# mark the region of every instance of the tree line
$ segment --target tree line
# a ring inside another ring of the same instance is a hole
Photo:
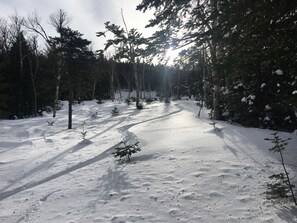
[[[136,89],[136,107],[140,109],[141,91],[157,90],[160,96],[178,99],[184,95],[195,96],[200,105],[211,109],[210,118],[224,120],[249,126],[293,131],[297,125],[297,63],[297,46],[295,42],[297,31],[297,2],[289,0],[282,2],[274,0],[257,1],[247,0],[230,1],[212,0],[199,1],[185,0],[181,1],[153,0],[143,0],[136,8],[142,11],[155,10],[154,16],[146,26],[159,28],[150,38],[145,38],[134,28],[128,29],[122,12],[123,27],[109,22],[105,22],[105,30],[98,30],[97,36],[103,38],[108,31],[114,36],[106,40],[105,50],[113,46],[116,53],[108,59],[102,51],[93,51],[90,47],[90,42],[79,32],[69,27],[69,18],[64,10],[60,10],[49,16],[58,36],[49,37],[43,28],[37,15],[33,14],[26,19],[13,15],[8,22],[1,19],[0,54],[0,118],[25,117],[35,115],[47,105],[52,106],[54,116],[59,100],[68,100],[70,108],[73,101],[95,99],[114,99],[114,92],[118,89]],[[180,50],[179,56],[171,67],[166,65],[166,52],[172,49]],[[45,50],[40,49],[36,35],[43,38],[47,46]],[[152,57],[160,56],[165,63],[157,65],[152,63]]]
[[[181,53],[183,67],[196,64],[198,65],[203,77],[204,99],[207,103],[207,107],[212,108],[212,118],[217,119],[222,119],[250,126],[286,130],[294,130],[297,126],[297,47],[295,39],[297,34],[297,2],[292,0],[279,1],[273,0],[254,1],[250,0],[207,0],[201,1],[183,0],[179,1],[157,0],[143,0],[136,8],[141,11],[154,10],[154,16],[146,26],[151,27],[158,27],[158,31],[150,38],[151,46],[156,52],[170,47],[184,49]]]
[[[71,128],[72,106],[74,101],[92,100],[113,99],[116,91],[120,89],[128,89],[131,93],[136,87],[141,91],[139,97],[144,97],[143,91],[157,91],[165,94],[167,92],[164,81],[174,81],[175,70],[163,65],[154,65],[138,58],[133,61],[122,61],[118,55],[114,55],[107,58],[102,51],[95,51],[91,49],[89,40],[85,39],[82,33],[69,27],[70,19],[65,10],[60,10],[50,15],[50,22],[57,32],[56,36],[48,36],[46,30],[42,27],[40,19],[35,12],[26,18],[16,15],[10,16],[9,19],[0,19],[0,118],[21,118],[39,116],[41,112],[51,107],[55,118],[60,100],[69,100],[69,128]],[[45,47],[41,46],[40,36],[45,41]],[[136,71],[138,82],[134,82]],[[165,78],[164,73],[169,73]],[[139,83],[137,87],[135,83]]]

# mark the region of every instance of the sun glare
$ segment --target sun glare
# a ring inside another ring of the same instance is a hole
[[[166,53],[165,58],[165,59],[167,62],[168,60],[167,65],[173,65],[174,60],[178,57],[179,51],[177,50],[175,50],[171,48],[169,48]]]

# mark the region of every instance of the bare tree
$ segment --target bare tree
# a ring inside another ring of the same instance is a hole
[[[58,104],[59,95],[60,87],[60,82],[62,77],[63,55],[63,54],[59,52],[58,54],[57,49],[57,47],[63,47],[61,46],[57,46],[52,42],[50,38],[41,24],[41,20],[36,11],[30,15],[28,17],[25,23],[25,27],[29,30],[34,32],[40,35],[54,52],[57,53],[58,61],[57,68],[58,66],[57,72],[54,74],[56,81],[55,93],[53,111],[53,117],[56,117],[56,112]],[[66,27],[71,21],[71,19],[68,15],[66,11],[60,9],[54,13],[49,16],[51,25],[55,28],[56,32],[59,33],[61,39],[63,34],[62,33],[62,29]]]
[[[60,39],[62,39],[63,38],[62,29],[66,27],[70,22],[71,20],[70,18],[64,10],[61,9],[56,12],[50,15],[50,19],[51,23],[55,28],[56,30],[60,35]],[[59,95],[60,83],[62,75],[63,57],[63,53],[58,53],[59,60],[58,61],[58,69],[56,77],[56,86],[54,103],[53,116],[54,118],[56,115],[56,111],[58,103]],[[54,46],[54,50],[56,47],[57,46]],[[59,46],[62,47],[64,46]]]
[[[11,36],[18,42],[19,52],[19,76],[20,80],[22,80],[24,73],[24,69],[23,62],[25,57],[23,54],[23,32],[24,18],[23,18],[19,16],[18,15],[16,11],[14,15],[10,16],[11,24],[11,30],[10,28]],[[19,102],[21,103],[18,103],[18,110],[20,110],[22,105],[23,93],[23,89],[20,85],[18,94]]]
[[[37,114],[37,92],[36,83],[36,79],[38,75],[39,65],[39,51],[38,47],[37,36],[32,36],[30,40],[29,39],[29,44],[31,53],[29,56],[29,62],[30,74],[32,85],[33,94],[34,98],[34,115],[36,118]]]
[[[0,49],[3,53],[7,54],[8,53],[10,48],[11,48],[11,42],[12,44],[11,38],[10,31],[8,27],[7,21],[4,19],[0,18]]]

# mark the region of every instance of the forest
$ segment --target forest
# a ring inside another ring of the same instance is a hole
[[[289,131],[295,130],[297,125],[297,49],[296,41],[297,31],[297,2],[288,0],[284,2],[272,0],[258,1],[222,1],[218,0],[200,1],[182,0],[178,1],[158,0],[143,0],[136,8],[141,11],[155,10],[154,16],[146,26],[158,28],[151,37],[145,38],[135,29],[128,30],[123,16],[124,27],[104,21],[106,30],[96,30],[98,38],[103,38],[108,31],[114,38],[107,39],[105,49],[94,50],[90,48],[91,41],[84,38],[82,33],[70,27],[70,17],[65,10],[59,10],[49,15],[49,19],[56,32],[56,36],[48,36],[36,12],[25,18],[16,14],[0,19],[0,119],[17,119],[41,115],[44,110],[52,110],[54,118],[61,100],[68,100],[70,105],[86,100],[113,100],[115,92],[124,89],[128,91],[136,90],[136,108],[148,95],[141,92],[157,91],[159,97],[177,100],[184,96],[195,98],[197,105],[211,109],[210,117],[217,120],[225,120],[247,126]],[[180,50],[179,55],[172,64],[167,64],[166,52],[171,49]],[[114,47],[115,55],[108,55],[104,52],[110,47]]]

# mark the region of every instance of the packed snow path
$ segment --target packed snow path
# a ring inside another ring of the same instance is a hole
[[[122,111],[118,117],[111,117],[110,112],[114,104],[95,105],[92,101],[75,107],[74,113],[75,129],[66,131],[67,109],[60,111],[53,126],[47,126],[46,122],[50,117],[11,121],[1,121],[0,142],[0,208],[0,222],[153,222],[289,222],[297,222],[297,213],[295,207],[290,205],[275,205],[265,199],[265,186],[270,175],[281,171],[281,166],[277,165],[277,159],[268,151],[269,143],[264,141],[271,131],[240,127],[221,122],[217,124],[218,130],[214,130],[206,114],[200,119],[195,118],[197,109],[192,101],[180,101],[167,105],[160,103],[154,103],[139,111],[124,104],[115,104]],[[132,142],[140,141],[143,150],[133,156],[130,164],[118,164],[110,154],[124,137]],[[297,157],[293,147],[297,142],[296,136],[292,134],[282,133],[283,137],[293,137],[288,149],[287,159],[290,165]],[[81,125],[84,120],[87,133],[86,139],[82,140],[80,135]],[[90,112],[98,111],[98,117],[94,119],[90,118]],[[296,168],[291,164],[291,173],[293,178]]]

